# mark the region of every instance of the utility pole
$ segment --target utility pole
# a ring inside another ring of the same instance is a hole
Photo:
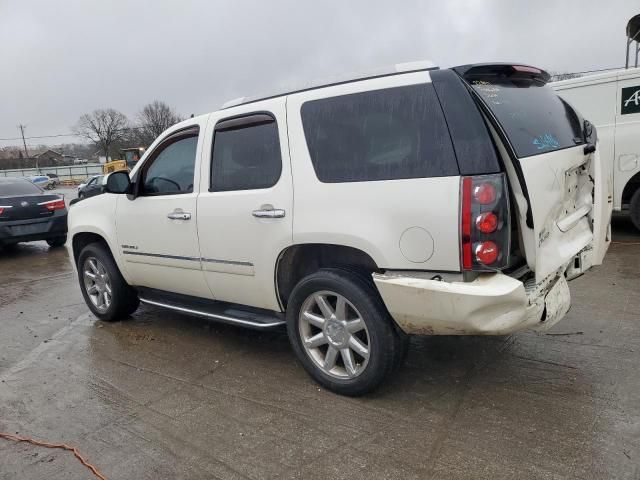
[[[28,159],[29,157],[25,139],[24,130],[27,127],[21,124],[18,127],[21,133],[24,149],[25,155],[25,159]],[[38,160],[36,156],[36,170],[38,174],[39,172]]]

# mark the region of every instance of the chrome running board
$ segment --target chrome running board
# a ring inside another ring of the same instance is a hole
[[[276,328],[282,326],[286,323],[283,314],[266,310],[257,309],[191,297],[185,297],[167,293],[154,291],[147,289],[140,289],[139,299],[142,303],[168,309],[186,314],[210,319],[220,322],[255,329],[263,330]]]

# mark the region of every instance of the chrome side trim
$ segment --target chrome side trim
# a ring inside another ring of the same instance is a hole
[[[181,260],[194,261],[199,261],[211,263],[215,263],[231,265],[254,267],[254,264],[250,262],[238,261],[215,259],[206,258],[202,257],[196,257],[162,254],[124,250],[121,252],[125,255],[143,256]]]
[[[211,263],[215,263],[232,265],[245,266],[254,267],[253,263],[249,262],[237,261],[225,260],[215,259],[205,258],[201,258],[201,261]]]
[[[263,328],[263,329],[276,327],[284,324],[284,321],[277,321],[266,323],[254,322],[220,314],[215,314],[173,305],[166,304],[159,302],[146,299],[141,297],[138,299],[143,303],[161,307],[177,311],[188,314],[206,317],[244,326],[249,326],[255,328]]]
[[[123,255],[144,256],[159,258],[163,258],[181,260],[196,261],[200,261],[200,257],[179,256],[175,255],[161,254],[141,252],[135,252],[131,251],[123,250]]]

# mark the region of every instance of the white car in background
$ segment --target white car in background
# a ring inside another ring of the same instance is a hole
[[[34,175],[32,176],[26,177],[30,182],[39,187],[44,189],[48,189],[52,181],[51,178],[46,175]]]
[[[293,349],[306,370],[322,385],[340,394],[359,395],[374,389],[402,363],[409,335],[503,335],[529,328],[547,329],[565,316],[571,303],[567,281],[601,262],[609,244],[610,196],[592,127],[546,84],[550,76],[538,68],[515,64],[468,65],[451,69],[421,68],[414,64],[374,75],[262,98],[241,100],[218,111],[183,121],[161,134],[131,172],[114,172],[107,177],[106,193],[75,204],[70,208],[68,248],[86,303],[98,318],[108,321],[124,319],[144,303],[249,328],[264,329],[286,325]]]
[[[613,194],[611,200],[615,211],[628,210],[631,219],[636,228],[640,230],[640,68],[632,68],[593,75],[551,83],[551,87],[560,95],[596,125],[598,133],[600,156],[607,169],[608,180],[613,186]]]

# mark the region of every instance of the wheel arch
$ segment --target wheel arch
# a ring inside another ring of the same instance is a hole
[[[274,277],[277,299],[282,309],[285,310],[290,294],[297,283],[306,276],[323,268],[336,267],[348,268],[368,274],[381,271],[371,255],[360,249],[353,247],[339,244],[319,243],[304,243],[291,245],[281,251],[276,262]]]
[[[640,188],[640,172],[638,172],[628,180],[624,187],[621,199],[621,204],[628,204],[631,200],[631,198],[636,191]]]
[[[96,242],[103,244],[107,249],[111,255],[124,278],[128,283],[129,279],[126,269],[123,266],[117,250],[117,246],[112,244],[108,239],[108,236],[103,232],[98,229],[92,228],[88,228],[73,233],[71,239],[71,243],[73,255],[73,264],[77,265],[78,258],[80,253],[85,246],[91,243]]]

